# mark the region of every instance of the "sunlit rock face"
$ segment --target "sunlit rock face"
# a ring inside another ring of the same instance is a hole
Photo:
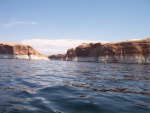
[[[98,43],[84,43],[80,45],[73,49],[68,49],[68,50],[66,54],[66,60],[71,61],[88,61],[105,62],[122,63],[150,63],[150,38],[146,38],[148,39],[130,41],[126,41],[113,43],[108,43],[104,44]]]
[[[108,62],[125,63],[150,63],[150,38],[146,38],[148,39],[140,40],[132,41],[128,41],[112,43],[104,44],[103,47],[103,51],[101,51],[100,55],[99,53],[98,61],[103,62]]]
[[[0,42],[0,58],[3,59],[3,58],[6,59],[36,59],[47,60],[49,59],[45,56],[41,54],[31,47],[27,45],[19,44],[8,42]]]

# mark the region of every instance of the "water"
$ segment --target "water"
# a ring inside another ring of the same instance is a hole
[[[109,64],[86,62],[75,62],[57,61],[23,60],[5,60],[1,59],[0,62],[0,113],[149,113],[150,111],[150,65],[132,64],[123,64],[107,63]]]

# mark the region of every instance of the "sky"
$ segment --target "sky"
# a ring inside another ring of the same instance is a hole
[[[12,42],[26,44],[31,46],[41,53],[47,55],[60,53],[64,53],[70,48],[75,47],[81,43],[98,42],[114,42],[135,39],[142,39],[150,37],[150,0],[0,0],[0,42]]]

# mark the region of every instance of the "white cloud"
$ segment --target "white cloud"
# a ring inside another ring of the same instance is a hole
[[[16,25],[36,25],[38,24],[34,21],[29,22],[27,21],[19,21],[15,18],[12,18],[11,20],[4,24],[0,24],[0,26],[4,27],[5,28],[10,28]]]
[[[25,26],[25,24],[32,25],[37,25],[37,23],[35,22],[25,22],[18,21],[14,22],[11,22],[7,24],[0,24],[6,28],[10,28],[16,25],[20,25],[24,24]]]
[[[28,40],[24,40],[20,42],[23,44],[29,45],[33,47],[38,51],[41,53],[49,55],[50,54],[66,53],[67,50],[71,48],[73,48],[77,46],[82,43],[86,43],[97,42],[101,42],[99,41],[86,40],[70,39],[52,39],[54,40],[46,39],[30,39]]]

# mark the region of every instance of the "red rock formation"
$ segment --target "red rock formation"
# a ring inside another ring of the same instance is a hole
[[[4,54],[6,57],[6,55],[10,57],[7,58],[14,58],[16,56],[17,58],[21,56],[22,56],[21,59],[24,59],[29,58],[25,56],[36,56],[32,58],[34,59],[38,59],[39,56],[39,59],[43,57],[45,60],[46,58],[46,57],[38,52],[30,46],[26,45],[13,43],[9,42],[2,42],[4,43],[0,42],[0,54],[2,59]]]
[[[68,61],[72,61],[75,56],[76,58],[76,53],[74,48],[70,48],[72,49],[68,49],[66,55],[66,60]]]
[[[75,52],[77,57],[95,57],[96,56],[97,58],[100,52],[101,46],[102,46],[101,43],[84,43],[76,47]]]
[[[113,62],[117,62],[134,63],[150,63],[150,38],[145,39],[141,40],[127,41],[112,43],[108,43],[104,44],[98,43],[84,43],[78,46],[74,49],[69,49],[66,54],[66,57],[71,60],[74,61],[100,61]]]
[[[105,53],[106,51],[108,55],[111,56],[116,56],[114,55],[121,56],[119,55],[126,56],[133,56],[137,55],[138,56],[143,55],[141,56],[146,56],[150,55],[150,38],[149,38],[142,40],[130,41],[122,42],[112,43],[104,44],[103,50],[100,55],[105,55]]]

